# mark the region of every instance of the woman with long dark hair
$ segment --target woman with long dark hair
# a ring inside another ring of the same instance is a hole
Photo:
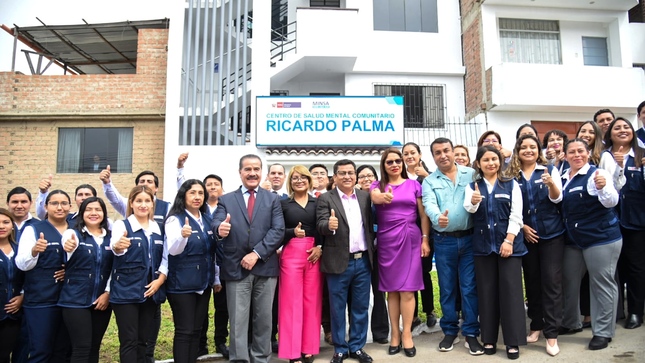
[[[557,204],[562,200],[560,172],[552,165],[548,165],[542,153],[539,140],[534,135],[523,135],[517,140],[510,164],[505,173],[517,181],[522,192],[523,206],[523,229],[525,242],[528,252],[523,258],[522,262],[528,308],[527,313],[531,321],[527,343],[534,343],[538,341],[541,331],[547,340],[546,352],[553,357],[559,353],[557,338],[562,316],[562,262],[565,239],[565,229]]]
[[[389,148],[382,155],[380,163],[381,173],[381,180],[372,184],[370,193],[377,210],[378,229],[377,233],[378,247],[379,289],[388,293],[388,307],[391,325],[391,343],[388,351],[390,355],[397,354],[403,348],[406,356],[411,357],[416,355],[411,329],[415,306],[414,293],[423,288],[421,258],[430,255],[429,239],[430,223],[422,204],[422,188],[418,182],[408,179],[403,163],[403,154],[398,149]],[[398,327],[401,316],[403,321],[403,332]],[[416,225],[418,216],[421,220],[421,229]]]
[[[60,270],[65,261],[64,252],[62,246],[62,234],[69,228],[67,218],[71,201],[69,195],[60,189],[50,192],[45,201],[47,214],[46,219],[26,227],[21,235],[16,262],[17,267],[25,271],[24,298],[23,306],[29,335],[29,362],[64,362],[68,344],[68,334],[62,323],[61,307],[57,306],[62,285],[54,276],[56,272]]]
[[[0,308],[0,357],[0,362],[5,363],[10,362],[10,356],[17,343],[20,333],[22,317],[22,309],[23,296],[21,292],[24,279],[24,273],[16,267],[15,258],[18,251],[18,247],[15,240],[14,220],[12,215],[6,208],[0,208]]]
[[[126,210],[127,219],[114,222],[110,243],[114,257],[110,289],[110,303],[114,311],[119,332],[120,362],[144,362],[146,355],[146,341],[152,328],[152,322],[157,305],[164,301],[166,294],[164,285],[168,272],[168,260],[159,226],[154,219],[154,193],[146,186],[140,185],[133,188],[129,195]]]
[[[622,283],[626,284],[627,293],[626,295],[628,315],[625,324],[625,329],[633,329],[642,325],[645,306],[645,245],[645,175],[642,160],[645,150],[638,145],[638,139],[631,123],[622,117],[617,117],[610,125],[604,137],[604,143],[607,149],[602,155],[599,167],[608,171],[613,177],[614,185],[620,194],[618,208],[623,244],[618,264],[619,277],[620,283],[618,291],[622,291]],[[625,306],[619,306],[619,315]]]
[[[479,148],[473,165],[476,180],[465,189],[464,209],[468,212],[474,214],[473,221],[474,226],[473,245],[482,343],[484,344],[484,354],[495,354],[500,322],[508,359],[519,359],[519,345],[526,345],[524,305],[521,277],[522,256],[527,253],[522,234],[522,211],[523,205],[521,191],[517,182],[502,175],[502,154],[494,145],[486,145]]]
[[[112,310],[109,304],[109,292],[108,281],[111,273],[112,263],[114,255],[109,251],[110,233],[108,227],[106,206],[102,199],[95,197],[89,197],[81,203],[75,222],[75,228],[66,230],[62,237],[64,250],[67,256],[65,279],[60,295],[58,304],[62,309],[63,320],[70,336],[72,348],[71,363],[98,362],[101,342],[110,320]]]
[[[168,278],[166,282],[167,297],[173,313],[175,329],[173,344],[173,356],[175,361],[181,363],[195,362],[198,356],[199,340],[203,321],[208,312],[211,288],[217,292],[222,288],[219,279],[219,270],[215,263],[215,240],[210,228],[211,219],[207,204],[208,196],[205,185],[197,179],[189,179],[182,184],[178,191],[165,223],[166,240],[168,252]]]

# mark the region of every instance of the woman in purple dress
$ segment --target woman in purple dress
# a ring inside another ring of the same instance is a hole
[[[431,223],[425,214],[421,199],[422,191],[420,184],[414,180],[408,179],[401,152],[397,149],[391,147],[382,154],[380,165],[382,179],[373,183],[370,189],[372,201],[376,205],[378,225],[377,237],[379,249],[378,259],[379,277],[379,290],[388,292],[388,305],[392,336],[388,352],[390,355],[397,354],[403,346],[406,356],[413,357],[417,353],[412,339],[411,327],[415,306],[414,293],[423,288],[421,257],[429,256],[430,250],[428,238]],[[422,232],[416,224],[417,215],[421,216]],[[403,321],[403,332],[399,328],[400,316]]]

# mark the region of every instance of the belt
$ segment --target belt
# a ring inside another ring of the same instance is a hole
[[[357,252],[351,253],[349,255],[349,259],[351,260],[355,260],[363,258],[366,254],[367,256],[367,251],[361,251]]]
[[[433,230],[437,235],[446,237],[450,237],[459,238],[471,235],[472,235],[474,231],[473,227],[469,229],[460,231],[446,232],[440,232],[436,230]]]

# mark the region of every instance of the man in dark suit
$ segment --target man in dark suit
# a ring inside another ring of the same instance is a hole
[[[250,154],[242,157],[239,163],[239,173],[243,184],[240,188],[219,198],[212,224],[212,230],[218,237],[218,242],[223,252],[223,260],[220,264],[220,278],[226,281],[227,291],[227,304],[229,313],[231,334],[230,339],[229,356],[230,362],[268,363],[271,355],[271,345],[270,338],[272,319],[271,314],[266,314],[266,308],[272,304],[279,268],[278,258],[275,252],[281,244],[285,230],[282,210],[279,197],[260,187],[262,163],[258,156]],[[252,327],[252,338],[250,350],[248,346],[248,331],[250,318]]]
[[[330,363],[340,363],[348,356],[358,360],[362,363],[369,363],[373,360],[363,349],[366,342],[368,323],[368,314],[370,295],[370,286],[374,235],[370,197],[367,192],[355,189],[356,179],[356,165],[350,160],[344,159],[336,162],[333,168],[335,182],[337,187],[319,196],[317,207],[317,229],[324,238],[324,251],[321,261],[321,271],[326,274],[331,310],[331,328],[335,351]],[[351,297],[349,342],[345,340],[346,309],[349,293]]]

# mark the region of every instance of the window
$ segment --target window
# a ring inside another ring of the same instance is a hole
[[[123,173],[130,173],[132,169],[133,128],[60,128],[58,140],[57,173],[98,173],[109,164],[112,172]]]
[[[608,55],[607,42],[606,38],[592,37],[582,37],[583,55],[584,65],[591,66],[609,66],[608,59]]]
[[[440,85],[374,85],[374,94],[378,96],[404,96],[404,127],[409,128],[443,128],[445,124],[444,87]]]
[[[437,0],[373,0],[374,26],[374,30],[391,31],[430,32],[437,33],[438,31]]]
[[[502,54],[502,61],[512,63],[553,64],[561,64],[561,52],[559,27],[559,23],[556,21],[523,19],[509,19],[499,18],[500,40],[500,46]]]
[[[310,7],[323,7],[340,8],[340,0],[310,0]]]

